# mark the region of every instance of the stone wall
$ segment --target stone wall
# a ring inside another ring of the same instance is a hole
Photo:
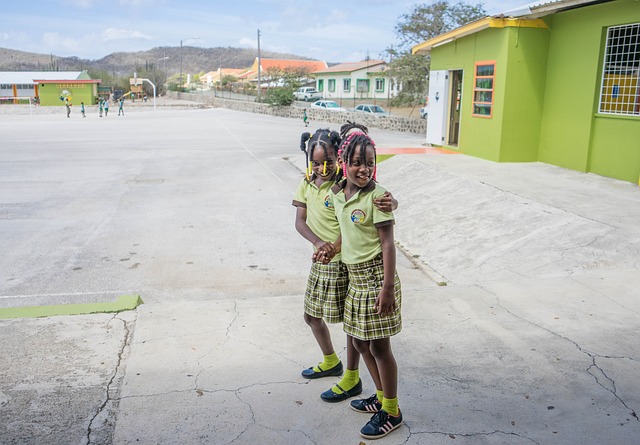
[[[295,105],[289,106],[272,106],[268,104],[228,99],[213,96],[194,93],[184,93],[167,91],[167,97],[204,103],[208,105],[241,111],[257,113],[302,120],[303,110],[306,109],[308,117],[312,121],[328,122],[338,124],[343,124],[348,120],[355,121],[371,128],[400,132],[408,132],[422,134],[426,134],[426,119],[414,119],[395,116],[370,116],[363,113],[346,112],[333,112],[319,109],[299,107]]]

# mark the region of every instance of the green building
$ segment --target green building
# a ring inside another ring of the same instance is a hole
[[[466,154],[500,162],[524,162],[539,161],[576,170],[638,183],[640,178],[640,1],[634,0],[590,1],[582,0],[559,0],[534,3],[474,22],[415,46],[413,54],[430,54],[431,66],[428,105],[427,142],[454,149]]]
[[[34,72],[0,72],[0,100],[4,103],[22,103],[26,100],[34,100],[43,106],[65,106],[65,99],[74,104],[79,104],[83,102],[87,105],[94,104],[98,95],[98,86],[102,80],[92,80],[86,71],[74,71],[70,72],[56,71],[36,71]]]

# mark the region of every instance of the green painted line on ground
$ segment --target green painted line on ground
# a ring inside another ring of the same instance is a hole
[[[376,156],[376,163],[379,163],[384,161],[396,155],[393,154],[381,154]]]
[[[117,297],[116,301],[106,302],[75,304],[70,304],[43,306],[39,306],[8,308],[0,309],[0,319],[27,318],[36,318],[66,315],[77,315],[101,313],[115,313],[135,309],[139,305],[144,303],[139,295],[125,295]]]

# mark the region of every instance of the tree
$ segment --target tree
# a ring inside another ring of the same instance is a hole
[[[430,5],[424,4],[415,5],[409,14],[404,14],[399,17],[399,21],[395,26],[396,33],[400,40],[402,46],[418,44],[444,33],[479,19],[486,17],[486,11],[481,3],[474,5],[465,4],[461,1],[455,4],[449,4],[448,0],[439,0]]]
[[[401,85],[399,95],[391,101],[391,105],[414,105],[422,103],[427,95],[430,60],[428,56],[411,54],[410,46],[418,44],[471,22],[486,17],[486,12],[482,4],[471,5],[460,2],[451,5],[447,0],[438,0],[431,4],[416,4],[409,13],[401,15],[395,27],[396,33],[400,42],[400,50],[390,49],[386,51],[391,59],[387,75]]]
[[[302,68],[281,68],[273,67],[266,70],[264,83],[268,86],[264,101],[274,106],[287,106],[292,104],[294,100],[293,92],[303,84],[305,79],[309,77],[309,70]]]

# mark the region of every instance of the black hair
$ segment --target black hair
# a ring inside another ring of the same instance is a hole
[[[349,121],[341,127],[340,134],[342,138],[341,150],[341,154],[343,162],[351,166],[356,147],[360,146],[360,156],[364,159],[366,155],[366,149],[368,145],[372,146],[375,154],[375,143],[368,135],[368,128],[364,125]]]
[[[307,167],[311,159],[313,159],[313,154],[316,148],[319,146],[323,149],[325,158],[329,155],[328,150],[332,150],[337,160],[338,155],[341,142],[341,138],[338,132],[327,129],[318,129],[311,137],[310,133],[306,132],[301,135],[300,149],[305,152],[306,158],[305,170]],[[336,181],[342,177],[342,173],[341,171],[337,173]]]

